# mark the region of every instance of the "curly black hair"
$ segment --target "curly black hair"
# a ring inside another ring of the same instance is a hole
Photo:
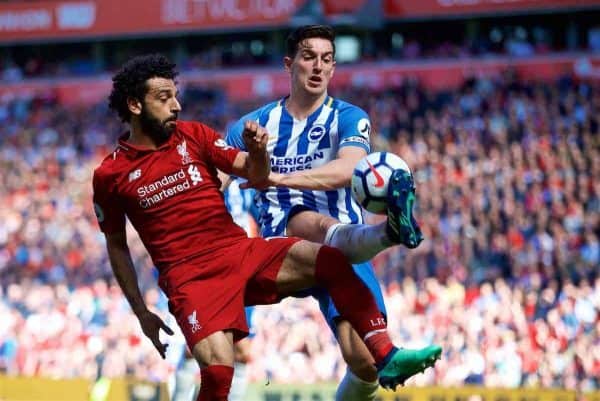
[[[294,58],[299,49],[299,45],[305,40],[311,38],[320,38],[328,40],[332,43],[333,49],[333,53],[335,56],[335,31],[331,26],[325,25],[306,25],[298,28],[289,34],[286,40],[286,56]]]
[[[149,54],[135,57],[126,62],[118,72],[112,78],[113,84],[111,93],[109,96],[109,107],[117,112],[123,122],[129,122],[131,117],[127,102],[128,98],[134,98],[142,101],[148,90],[146,85],[146,81],[156,77],[170,79],[174,79],[179,74],[175,69],[175,64],[170,61],[167,57],[161,54]]]

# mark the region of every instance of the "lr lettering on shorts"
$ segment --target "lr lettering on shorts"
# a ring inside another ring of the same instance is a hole
[[[375,319],[370,319],[370,323],[373,328],[384,327],[386,326],[385,319],[382,317]]]

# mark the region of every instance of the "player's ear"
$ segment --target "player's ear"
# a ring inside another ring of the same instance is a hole
[[[286,72],[291,72],[291,68],[293,61],[293,60],[291,57],[287,56],[285,56],[283,60],[284,62],[284,68]]]
[[[131,113],[135,115],[140,115],[142,110],[142,105],[140,101],[136,98],[132,97],[127,97],[127,102],[128,108]]]

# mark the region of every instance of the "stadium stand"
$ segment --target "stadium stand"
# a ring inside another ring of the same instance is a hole
[[[447,344],[443,360],[432,370],[416,379],[416,384],[477,384],[506,387],[531,386],[598,389],[600,373],[600,279],[597,274],[600,263],[600,203],[598,122],[600,95],[597,85],[564,78],[552,84],[529,84],[507,74],[496,79],[469,80],[458,92],[430,93],[411,82],[376,94],[353,88],[339,94],[362,106],[371,114],[377,135],[373,141],[403,156],[416,171],[419,199],[418,211],[428,241],[416,250],[393,249],[380,255],[375,262],[379,275],[384,278],[391,329],[399,343],[417,347],[428,340]],[[91,206],[89,183],[92,168],[111,147],[120,128],[103,104],[83,109],[65,108],[49,97],[1,102],[0,121],[6,133],[0,138],[1,194],[5,207],[0,211],[0,313],[3,323],[0,333],[0,369],[11,375],[39,375],[59,378],[131,375],[163,382],[175,367],[161,360],[140,332],[112,278]],[[257,310],[251,378],[287,382],[333,380],[341,374],[343,368],[334,343],[311,302],[291,301],[283,306]],[[194,104],[183,118],[203,115],[208,123],[222,130],[240,107],[225,98],[190,90],[183,104]],[[151,264],[138,240],[132,246],[148,303],[166,315],[165,303],[152,285]]]
[[[598,0],[473,2],[387,0],[383,1],[351,1],[340,16],[336,2],[326,1],[326,11],[335,14],[340,35],[357,39],[361,46],[336,71],[333,94],[364,108],[373,120],[373,150],[388,149],[404,157],[416,174],[418,200],[417,213],[427,241],[413,251],[393,247],[373,260],[383,285],[394,342],[415,348],[434,342],[445,345],[443,359],[432,369],[408,382],[420,386],[483,386],[497,388],[543,388],[577,390],[578,394],[600,390],[600,84]],[[91,380],[131,377],[163,383],[172,378],[178,364],[177,356],[163,361],[141,332],[111,272],[91,203],[91,171],[112,148],[123,127],[107,109],[105,100],[109,74],[129,56],[150,51],[164,51],[182,67],[183,119],[199,119],[222,132],[227,125],[272,96],[286,93],[281,72],[282,42],[288,27],[317,17],[299,1],[280,1],[275,23],[254,9],[248,24],[199,12],[189,21],[177,13],[194,2],[186,0],[147,0],[145,8],[163,10],[152,19],[101,21],[101,6],[133,7],[139,0],[67,3],[90,17],[90,4],[99,7],[88,27],[44,25],[61,1],[27,1],[0,1],[0,376]],[[333,382],[343,375],[345,367],[332,337],[314,302],[288,299],[280,306],[256,308],[249,378],[254,383],[292,384]],[[132,232],[130,246],[147,303],[168,321],[166,301],[155,285],[152,265],[140,241]],[[383,21],[366,21],[361,11],[379,3]]]

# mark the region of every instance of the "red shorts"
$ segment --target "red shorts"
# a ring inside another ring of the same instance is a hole
[[[232,330],[235,342],[248,335],[248,327],[245,316],[244,305],[270,304],[277,303],[280,299],[276,285],[276,278],[284,259],[292,245],[299,241],[299,238],[281,238],[267,239],[257,238],[244,239],[210,254],[202,255],[171,268],[159,275],[159,285],[169,299],[169,309],[176,319],[185,337],[190,350],[202,339],[215,332],[225,330]]]

